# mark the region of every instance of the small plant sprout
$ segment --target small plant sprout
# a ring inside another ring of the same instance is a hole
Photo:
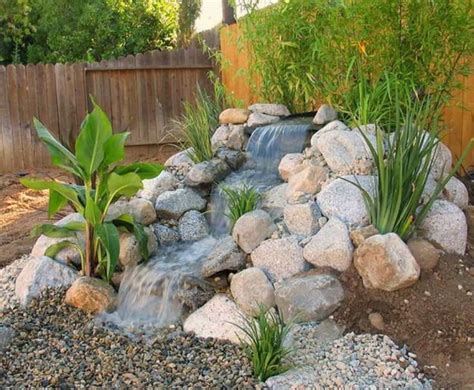
[[[256,209],[261,198],[260,193],[253,187],[247,184],[244,184],[239,187],[233,187],[222,185],[221,184],[220,189],[226,200],[228,210],[226,214],[230,221],[232,227],[240,217],[245,214]]]

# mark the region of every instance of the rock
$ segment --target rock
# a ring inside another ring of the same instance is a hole
[[[270,214],[273,219],[279,219],[283,217],[283,212],[286,205],[286,193],[288,185],[287,183],[283,183],[274,187],[273,187],[262,194],[262,209],[266,211]]]
[[[131,267],[136,265],[142,260],[142,256],[140,251],[139,244],[134,234],[129,232],[122,232],[120,235],[120,241],[119,264],[123,267]],[[149,255],[153,254],[157,248],[157,242],[156,237],[152,229],[147,226],[144,230],[148,237],[148,251]]]
[[[173,190],[177,188],[179,183],[176,177],[171,173],[167,171],[162,171],[158,176],[152,179],[143,179],[143,189],[137,193],[137,197],[139,197],[148,200],[154,204],[158,196],[167,191]]]
[[[222,179],[230,173],[230,169],[228,165],[223,161],[219,159],[213,159],[209,161],[205,161],[194,165],[187,174],[185,179],[185,183],[190,186],[208,185],[213,183]]]
[[[303,249],[299,246],[297,238],[293,236],[283,238],[263,241],[251,254],[251,259],[254,266],[260,268],[269,276],[272,281],[276,281],[288,278],[307,269],[307,264],[303,257]]]
[[[134,198],[128,201],[118,201],[111,205],[108,212],[106,219],[109,221],[115,219],[124,214],[129,214],[133,216],[135,221],[143,225],[149,225],[156,221],[156,212],[153,204],[151,201],[141,198]]]
[[[280,176],[284,181],[288,181],[291,176],[296,173],[304,169],[304,157],[302,153],[291,153],[284,156],[281,160],[278,168]]]
[[[248,140],[248,136],[246,134],[244,125],[230,125],[230,133],[227,141],[225,146],[231,149],[238,150],[243,150]]]
[[[207,338],[213,338],[221,340],[226,340],[235,343],[240,343],[240,338],[244,337],[244,333],[237,325],[244,326],[243,314],[238,308],[236,304],[224,294],[217,294],[207,303],[193,313],[184,321],[183,328],[185,332],[194,332],[198,337]]]
[[[39,257],[44,256],[47,249],[53,245],[65,241],[70,241],[84,248],[84,233],[79,231],[76,237],[57,238],[40,235],[32,249],[31,254],[32,257]],[[81,256],[79,250],[74,247],[66,247],[58,252],[55,257],[55,260],[68,264],[81,265]],[[78,213],[71,213],[55,223],[56,226],[64,226],[70,222],[84,222],[84,218]]]
[[[469,194],[467,189],[465,185],[462,181],[457,178],[453,176],[448,182],[442,192],[445,199],[452,203],[453,203],[463,210],[467,208],[469,201]]]
[[[329,173],[327,169],[320,165],[307,165],[304,169],[290,177],[288,184],[286,196],[289,203],[294,203],[305,199],[311,195],[318,193],[321,189],[323,184],[328,178]]]
[[[38,297],[41,292],[49,288],[69,287],[75,281],[78,276],[77,272],[69,266],[45,256],[31,257],[17,278],[15,285],[15,293],[20,303],[25,306],[29,304],[32,299]]]
[[[124,276],[124,272],[114,272],[111,279],[111,283],[114,288],[118,291],[123,280]]]
[[[263,271],[256,267],[252,267],[244,270],[236,274],[232,277],[230,288],[233,297],[239,308],[246,314],[250,316],[257,316],[261,307],[268,309],[272,308],[274,305],[274,290],[273,286]]]
[[[317,205],[314,201],[310,201],[302,204],[288,204],[284,210],[284,221],[289,232],[292,234],[305,237],[315,234],[319,229],[319,223],[318,221],[321,216],[321,213]]]
[[[182,174],[186,174],[191,168],[194,164],[193,160],[191,159],[190,154],[192,151],[191,147],[178,153],[170,157],[165,163],[165,167],[176,170],[182,173]]]
[[[248,119],[251,112],[245,109],[234,108],[230,108],[221,112],[219,116],[219,122],[222,124],[241,124],[245,123]]]
[[[244,164],[246,160],[246,154],[240,151],[234,150],[222,147],[217,150],[216,155],[217,158],[224,161],[231,169],[236,170],[240,168]]]
[[[362,138],[356,132],[341,130],[334,130],[320,135],[316,142],[316,146],[323,156],[329,167],[335,174],[340,175],[356,174],[363,175],[371,174],[373,164],[370,153],[366,150],[366,146]]]
[[[348,225],[363,226],[369,224],[369,217],[362,194],[359,188],[352,184],[346,181],[347,180],[360,185],[370,193],[373,193],[374,177],[368,176],[355,176],[350,175],[342,178],[338,178],[323,188],[317,195],[317,203],[323,215],[329,218],[336,217]]]
[[[85,276],[82,276],[76,280],[66,292],[65,303],[89,313],[99,313],[111,309],[115,304],[117,295],[114,289],[106,282],[102,280]]]
[[[368,317],[370,324],[376,329],[381,331],[384,330],[385,326],[384,320],[381,314],[376,312],[372,313],[370,313]]]
[[[262,241],[271,236],[272,233],[277,229],[270,215],[266,212],[262,210],[256,210],[251,212],[250,212],[243,215],[237,220],[233,228],[232,235],[233,238],[240,248],[246,253],[251,253]]]
[[[14,338],[15,336],[15,330],[7,326],[0,325],[0,352],[6,349]]]
[[[194,210],[190,210],[183,214],[178,223],[178,229],[180,237],[184,241],[197,241],[205,237],[209,234],[209,227],[206,219],[203,214],[198,211]]]
[[[337,111],[333,109],[333,108],[326,104],[322,104],[319,108],[314,118],[313,119],[313,123],[317,125],[323,125],[333,121],[337,120],[338,115]]]
[[[408,247],[400,238],[396,233],[389,233],[384,235],[375,235],[365,240],[356,250],[354,256],[354,264],[363,281],[365,287],[381,289],[387,291],[393,291],[413,285],[418,279],[420,274],[420,269],[415,259],[412,255]]]
[[[470,241],[474,241],[474,206],[472,205],[468,205],[466,209],[464,211],[468,228],[469,240]]]
[[[211,142],[212,148],[214,151],[221,147],[226,146],[227,141],[229,137],[231,131],[229,125],[221,125],[216,129],[211,138]]]
[[[306,274],[298,276],[279,282],[275,286],[275,301],[282,314],[285,321],[291,321],[302,322],[323,320],[336,310],[344,298],[344,291],[339,281],[333,276],[325,274]]]
[[[452,168],[452,157],[450,149],[443,143],[439,142],[437,150],[435,153],[432,168],[430,173],[435,180],[438,180],[447,176]]]
[[[281,104],[256,103],[247,108],[251,111],[255,113],[259,113],[264,114],[275,116],[288,116],[291,114],[287,107]]]
[[[423,237],[439,245],[444,251],[451,253],[456,253],[462,255],[465,253],[467,240],[467,225],[465,216],[461,209],[456,205],[445,200],[435,200],[430,210],[421,224],[420,227]]]
[[[317,147],[317,142],[320,137],[325,134],[329,132],[336,131],[350,131],[350,129],[342,122],[337,120],[333,120],[335,121],[330,122],[314,134],[311,139],[311,146],[313,147]]]
[[[352,131],[356,133],[362,133],[368,137],[375,137],[377,133],[377,129],[378,129],[382,130],[379,128],[374,124],[368,124],[364,125],[361,125],[357,127],[352,128]]]
[[[428,241],[420,238],[411,238],[407,243],[409,249],[411,253],[419,265],[421,270],[430,270],[434,269],[437,265],[442,252],[438,249]]]
[[[170,191],[166,191],[157,198],[155,205],[155,209],[158,217],[166,219],[179,219],[179,217],[187,211],[192,210],[200,210],[204,209],[206,205],[206,201],[200,197],[197,193],[192,190],[187,188]]]
[[[353,247],[350,239],[348,230],[345,224],[336,218],[331,218],[311,240],[305,247],[303,253],[305,260],[319,267],[330,267],[338,271],[342,272],[348,269],[352,262]]]
[[[228,236],[218,241],[203,264],[201,271],[202,277],[210,277],[222,271],[239,271],[245,267],[245,254],[240,251],[237,245],[231,236]]]
[[[274,123],[278,122],[281,119],[277,116],[273,116],[259,113],[252,113],[249,117],[247,122],[247,126],[251,128],[254,128]]]
[[[161,246],[171,245],[177,242],[180,238],[179,233],[175,230],[167,226],[158,223],[154,223],[156,224],[153,224],[153,229],[158,242]]]
[[[350,231],[350,237],[355,247],[359,247],[366,239],[377,234],[379,234],[379,232],[373,225],[369,225],[364,227],[356,228]]]

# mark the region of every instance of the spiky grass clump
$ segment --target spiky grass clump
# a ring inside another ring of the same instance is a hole
[[[261,198],[260,193],[252,186],[245,184],[239,187],[231,187],[222,185],[220,188],[226,199],[228,212],[225,214],[229,219],[232,227],[240,217],[246,213],[256,209]]]

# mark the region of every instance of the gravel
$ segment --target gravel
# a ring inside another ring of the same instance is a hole
[[[5,267],[0,270],[0,314],[4,311],[14,307],[18,305],[19,303],[15,295],[15,282],[17,277],[23,268],[29,260],[29,256],[24,256]]]

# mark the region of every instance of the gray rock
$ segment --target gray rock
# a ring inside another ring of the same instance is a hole
[[[0,351],[2,351],[7,348],[15,336],[15,330],[7,326],[0,325]]]
[[[467,241],[467,224],[465,216],[461,209],[456,205],[445,200],[435,200],[430,211],[420,225],[420,230],[425,238],[439,245],[444,251],[451,253],[455,253],[462,255],[465,253]]]
[[[171,245],[177,242],[180,238],[179,233],[175,230],[167,226],[158,223],[154,223],[156,224],[153,224],[153,229],[159,245],[165,246],[167,245]]]
[[[205,217],[198,211],[194,210],[190,210],[183,214],[183,216],[179,219],[178,226],[179,235],[183,241],[196,241],[201,239],[205,237],[209,234],[209,227]]]
[[[322,320],[326,318],[337,309],[344,297],[344,292],[340,283],[334,276],[325,274],[306,274],[298,276],[276,283],[275,288],[275,301],[282,314],[285,321],[290,321],[303,322],[317,320]]]
[[[348,269],[352,262],[353,246],[350,239],[348,230],[345,224],[336,218],[331,218],[311,240],[305,247],[303,253],[305,260],[319,267],[330,267],[338,271],[342,272]]]
[[[453,161],[452,156],[450,149],[446,145],[441,142],[439,142],[437,151],[435,153],[432,168],[430,173],[435,180],[438,180],[447,176],[451,170]]]
[[[167,171],[162,171],[158,176],[152,179],[147,179],[143,180],[143,189],[137,193],[137,197],[139,197],[148,200],[154,204],[158,196],[167,191],[173,190],[177,188],[179,183],[176,177],[171,173]]]
[[[305,237],[315,234],[319,229],[319,218],[321,217],[321,213],[317,205],[314,201],[310,201],[302,204],[288,204],[284,210],[284,221],[288,231],[292,234]]]
[[[21,272],[18,277],[15,284],[15,293],[21,305],[28,305],[32,299],[38,297],[45,289],[50,288],[69,287],[78,277],[78,273],[73,269],[62,263],[45,256],[39,257],[30,257],[30,259]]]
[[[191,186],[208,185],[220,180],[224,178],[230,171],[229,166],[223,161],[219,159],[214,159],[209,161],[205,161],[194,165],[187,174],[185,179],[185,183]]]
[[[467,189],[465,185],[462,181],[457,178],[453,176],[448,182],[444,188],[442,193],[445,199],[456,205],[463,210],[467,208],[469,201],[469,194]]]
[[[256,267],[252,267],[244,270],[234,275],[231,280],[230,290],[235,301],[241,310],[246,314],[250,316],[256,316],[259,312],[261,307],[268,309],[272,308],[274,305],[274,290],[273,286],[263,271]]]
[[[288,185],[287,183],[283,183],[274,187],[273,187],[262,194],[262,209],[266,211],[270,214],[273,219],[279,219],[283,217],[284,209],[287,203],[286,200],[286,193]]]
[[[219,122],[222,124],[242,124],[246,122],[249,117],[250,113],[251,112],[245,109],[233,108],[228,108],[220,113],[219,118]]]
[[[134,234],[127,232],[122,232],[119,239],[120,243],[119,259],[119,263],[123,268],[127,267],[131,267],[137,265],[142,259],[142,255],[140,251],[139,244]],[[146,234],[148,237],[148,252],[150,256],[156,251],[158,246],[157,241],[155,234],[151,228],[145,227],[144,229]]]
[[[156,221],[156,212],[152,202],[148,200],[141,198],[134,198],[128,201],[126,200],[121,200],[116,202],[110,206],[107,216],[106,220],[111,220],[115,219],[124,214],[128,214],[132,215],[135,221],[143,225],[149,225]]]
[[[260,268],[269,276],[272,281],[276,281],[288,278],[307,269],[307,264],[303,257],[303,249],[299,246],[297,238],[293,236],[283,238],[267,240],[262,242],[251,254],[251,259],[254,266]]]
[[[262,241],[271,236],[272,233],[277,229],[270,215],[266,212],[262,210],[256,210],[245,214],[238,219],[233,227],[232,236],[235,241],[242,250],[246,253],[252,252]]]
[[[192,151],[191,147],[190,149],[184,150],[170,157],[165,163],[165,167],[176,170],[185,175],[191,168],[195,164],[189,156]]]
[[[211,142],[212,148],[214,151],[221,147],[226,145],[228,139],[231,131],[229,125],[220,125],[215,131],[211,138]]]
[[[206,205],[206,201],[199,196],[196,192],[188,188],[185,188],[172,191],[166,191],[157,198],[155,205],[156,213],[159,218],[172,219],[179,219],[179,217],[187,211],[192,210],[200,210],[204,209]]]
[[[338,120],[334,120],[326,125],[315,133],[312,137],[311,140],[311,146],[313,147],[317,147],[317,142],[320,137],[325,134],[329,132],[336,131],[350,131],[350,128],[349,128],[342,122]]]
[[[203,264],[201,271],[202,277],[210,277],[222,271],[239,271],[245,267],[245,254],[239,250],[237,245],[231,236],[228,236],[218,241]]]
[[[337,111],[333,109],[333,108],[326,104],[322,104],[319,108],[314,118],[313,119],[313,123],[317,125],[323,125],[336,120],[338,116],[338,115]]]
[[[304,157],[302,153],[291,153],[284,156],[281,160],[278,168],[280,176],[284,181],[288,181],[291,176],[305,168],[304,161]]]
[[[287,116],[291,114],[287,107],[281,104],[256,103],[247,108],[252,112],[276,116]]]
[[[279,121],[281,119],[277,116],[273,116],[259,113],[252,113],[249,117],[247,122],[247,126],[253,128],[262,126],[274,123]]]
[[[222,147],[217,150],[216,155],[217,158],[224,161],[231,169],[236,170],[240,168],[244,164],[246,160],[246,154],[240,151],[234,150]]]
[[[304,169],[292,175],[289,180],[286,195],[288,203],[297,203],[302,201],[304,202],[313,195],[318,193],[328,178],[329,172],[326,167],[319,164],[315,165],[309,163]]]
[[[225,144],[228,148],[236,150],[243,150],[245,147],[248,140],[248,136],[246,134],[244,125],[230,125],[230,132],[227,140]]]

